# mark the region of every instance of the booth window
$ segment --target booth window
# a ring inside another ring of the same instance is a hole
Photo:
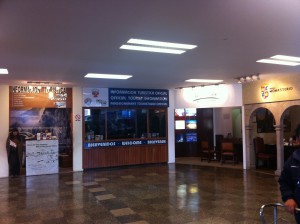
[[[105,122],[105,116],[106,112],[105,110],[85,109],[84,110],[84,114],[85,140],[100,140],[105,138],[106,129]]]
[[[144,138],[151,138],[166,137],[166,109],[110,109],[88,108],[84,108],[84,123],[85,131],[84,135],[86,141],[111,140],[121,139]]]

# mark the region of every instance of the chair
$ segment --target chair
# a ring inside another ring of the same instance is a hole
[[[201,158],[201,162],[203,160],[208,160],[209,163],[213,157],[214,153],[214,150],[209,147],[209,142],[207,141],[201,141],[201,150],[200,154]]]
[[[216,143],[215,150],[216,160],[219,161],[220,161],[221,157],[221,144],[224,139],[224,136],[222,135],[215,135],[215,139]]]
[[[265,162],[266,160],[267,164],[268,169],[270,165],[270,161],[274,159],[276,155],[268,153],[267,153],[264,142],[263,138],[257,137],[253,139],[254,149],[255,151],[256,167],[258,167],[258,161],[261,160],[264,162]]]
[[[221,164],[225,163],[227,159],[228,160],[230,160],[234,163],[232,164],[238,163],[237,158],[236,152],[235,151],[233,142],[225,141],[227,142],[222,142],[221,145]]]

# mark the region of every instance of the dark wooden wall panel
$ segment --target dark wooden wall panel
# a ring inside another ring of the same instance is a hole
[[[83,149],[83,169],[93,168],[108,167],[128,165],[155,163],[168,162],[168,145],[145,145],[143,146],[117,147],[112,147],[93,149]]]
[[[175,143],[175,157],[199,157],[200,155],[201,141],[205,140],[209,141],[209,145],[212,146],[214,145],[214,140],[213,119],[213,108],[197,108],[197,142],[185,142]],[[186,133],[190,130],[184,129],[186,130],[175,130],[175,133],[178,132]],[[188,119],[190,118],[185,118]]]

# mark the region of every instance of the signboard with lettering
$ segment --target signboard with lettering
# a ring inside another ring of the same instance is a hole
[[[169,105],[169,91],[167,90],[155,89],[131,89],[113,88],[109,88],[109,107],[142,107],[146,108],[147,107],[168,107]]]
[[[108,107],[108,89],[106,88],[83,88],[83,106],[86,107]]]
[[[33,140],[29,141],[26,141],[26,174],[27,176],[34,175],[49,174],[58,173],[59,169],[58,162],[58,140],[42,140],[38,141]]]
[[[30,108],[34,107],[41,108],[72,108],[72,88],[58,87],[49,87],[27,86],[9,86],[10,102],[10,108]]]
[[[115,141],[97,142],[85,142],[84,145],[84,149],[98,148],[105,147],[124,146],[129,146],[148,145],[152,145],[163,144],[167,144],[167,140],[165,139],[149,139],[147,140],[125,140]]]

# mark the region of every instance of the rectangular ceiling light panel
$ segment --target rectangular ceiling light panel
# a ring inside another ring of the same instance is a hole
[[[132,38],[127,41],[127,44],[121,46],[120,49],[132,50],[143,51],[160,53],[179,54],[185,53],[187,49],[188,50],[189,50],[193,49],[198,46],[195,45],[183,44],[167,42],[155,41],[150,40],[136,39]]]
[[[171,49],[165,48],[161,48],[149,47],[143,46],[127,45],[123,45],[119,48],[129,50],[131,50],[144,51],[160,53],[164,53],[177,54],[181,54],[185,52],[184,50]]]
[[[0,68],[0,74],[8,74],[8,70],[4,68]]]
[[[132,75],[127,75],[111,74],[103,74],[91,73],[87,73],[89,74],[85,75],[85,78],[94,78],[109,79],[127,79],[132,77]]]
[[[271,57],[272,59],[281,60],[296,62],[300,62],[300,57],[289,56],[283,55],[276,55]]]
[[[223,80],[219,80],[209,79],[187,79],[189,80],[185,80],[185,82],[191,82],[206,83],[216,83],[223,82]]]
[[[183,44],[167,42],[155,41],[139,39],[130,39],[127,43],[143,45],[155,46],[160,47],[172,48],[183,49],[193,49],[197,47],[196,45]]]
[[[300,63],[289,61],[278,60],[270,59],[262,59],[255,62],[263,63],[276,64],[280,65],[295,66],[300,65]]]

